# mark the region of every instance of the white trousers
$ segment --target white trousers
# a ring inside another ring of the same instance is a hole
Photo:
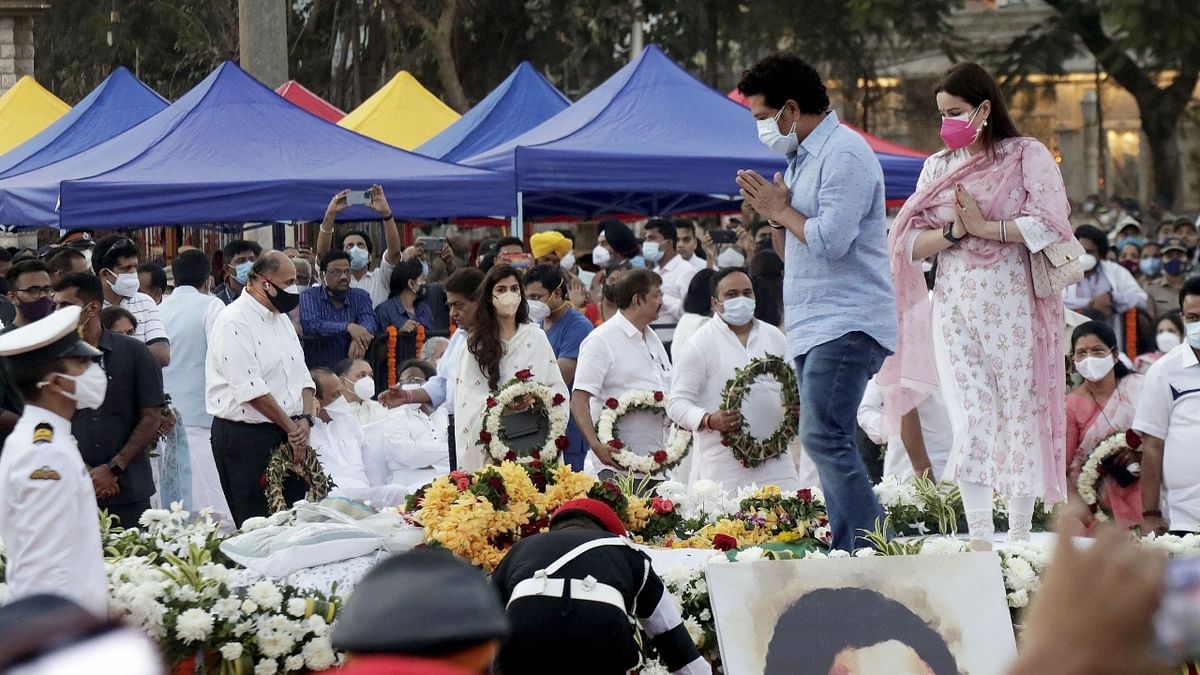
[[[222,531],[233,531],[233,521],[221,485],[211,445],[211,427],[185,426],[191,463],[192,493],[193,506],[196,512],[206,507],[212,507],[214,520],[220,521]]]

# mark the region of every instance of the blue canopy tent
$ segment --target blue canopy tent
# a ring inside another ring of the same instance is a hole
[[[343,188],[364,189],[374,183],[382,184],[397,215],[415,218],[512,215],[516,208],[511,180],[502,174],[455,165],[406,152],[333,125],[284,100],[229,61],[169,107],[126,132],[77,155],[24,174],[0,180],[0,222],[18,225],[77,227],[109,227],[305,220],[321,219],[332,195]],[[366,206],[353,206],[341,214],[348,221],[378,217]]]
[[[0,157],[0,178],[31,171],[79,153],[121,133],[166,108],[170,103],[142,83],[124,67],[118,67],[99,85],[66,114],[41,132]]]
[[[501,84],[458,120],[414,151],[420,154],[447,161],[457,162],[490,149],[534,127],[568,107],[571,102],[542,76],[528,61],[521,63]]]

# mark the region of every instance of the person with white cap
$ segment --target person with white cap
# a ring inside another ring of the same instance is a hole
[[[77,331],[82,310],[70,305],[28,325],[0,335],[0,356],[7,357],[8,371],[25,402],[24,411],[0,452],[0,539],[4,542],[7,561],[5,603],[43,592],[63,596],[100,615],[107,614],[107,585],[95,491],[73,435],[71,419],[77,408],[99,408],[105,398],[108,380],[98,361],[102,353],[82,340]]]

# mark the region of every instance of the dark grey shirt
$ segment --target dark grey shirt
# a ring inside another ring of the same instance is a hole
[[[81,409],[76,412],[71,425],[84,461],[89,468],[108,463],[124,446],[140,419],[142,408],[163,406],[164,398],[161,371],[149,349],[139,340],[103,330],[99,346],[103,353],[101,365],[108,375],[107,394],[100,409]],[[136,457],[118,478],[119,495],[106,500],[98,500],[99,506],[130,503],[148,499],[155,491],[148,451]]]

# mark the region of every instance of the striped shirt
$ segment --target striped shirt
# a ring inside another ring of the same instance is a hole
[[[332,368],[348,355],[351,339],[347,329],[350,323],[358,324],[374,334],[378,333],[379,329],[373,309],[371,297],[366,290],[351,288],[341,306],[337,306],[331,301],[325,288],[315,287],[302,291],[300,302],[300,319],[304,337],[302,341],[305,361],[309,368],[323,367]]]
[[[163,324],[158,306],[151,297],[138,291],[134,296],[121,299],[120,306],[130,312],[134,317],[137,323],[133,336],[148,345],[160,342],[169,342],[168,335]],[[111,305],[106,301],[105,306]]]

